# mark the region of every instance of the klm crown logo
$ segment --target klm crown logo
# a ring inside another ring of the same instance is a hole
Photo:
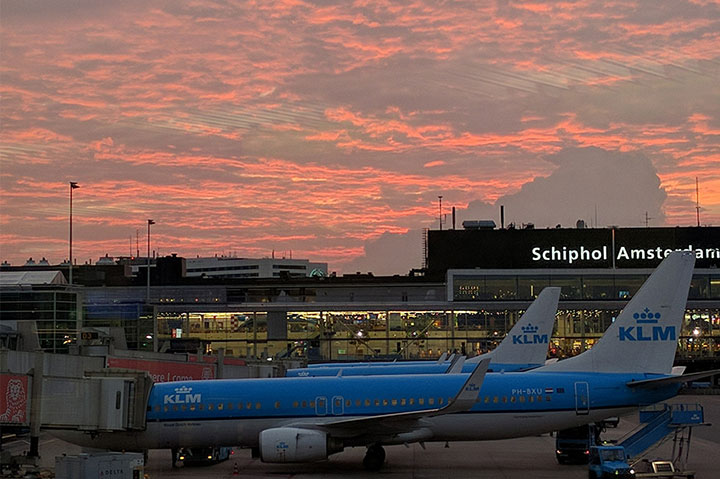
[[[537,333],[537,332],[540,328],[529,323],[528,325],[521,327],[523,334],[532,334]]]
[[[660,312],[654,312],[647,307],[641,312],[637,312],[633,314],[637,326],[619,327],[619,341],[676,341],[677,336],[675,326],[658,326],[659,320],[662,316]]]
[[[638,324],[648,324],[657,323],[661,317],[661,313],[652,313],[649,308],[645,308],[642,313],[634,313],[633,318],[636,319]]]
[[[176,394],[187,394],[191,392],[192,390],[193,389],[186,386],[183,386],[179,388],[175,388],[174,390]]]
[[[529,323],[527,325],[521,327],[522,333],[517,335],[512,335],[512,344],[548,344],[548,335],[541,335],[537,334],[540,328]]]

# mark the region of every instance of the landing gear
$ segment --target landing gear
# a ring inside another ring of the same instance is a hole
[[[379,444],[374,444],[368,447],[366,454],[363,460],[363,465],[367,471],[376,471],[380,469],[384,463],[386,455],[383,447]]]

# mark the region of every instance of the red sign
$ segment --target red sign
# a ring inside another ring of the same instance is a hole
[[[120,368],[147,371],[151,376],[154,382],[167,382],[187,380],[203,380],[215,378],[215,366],[210,364],[192,364],[183,362],[157,361],[123,358],[117,358],[107,357],[107,366],[113,368]]]
[[[27,421],[28,400],[29,394],[27,376],[4,374],[0,374],[0,423],[11,424],[25,424]]]

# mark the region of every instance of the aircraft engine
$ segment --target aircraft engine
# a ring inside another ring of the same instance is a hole
[[[274,463],[286,463],[309,462],[326,459],[329,454],[340,451],[344,448],[322,431],[289,427],[283,427],[264,430],[260,433],[259,440],[260,457],[263,462]]]

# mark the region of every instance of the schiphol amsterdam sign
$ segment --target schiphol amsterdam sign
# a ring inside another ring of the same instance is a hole
[[[569,265],[580,262],[606,262],[639,261],[660,261],[673,251],[680,250],[694,252],[697,259],[702,260],[720,260],[720,247],[695,247],[691,245],[675,249],[658,246],[649,248],[633,248],[625,246],[616,246],[614,252],[611,246],[606,245],[601,247],[567,246],[533,247],[531,253],[532,262],[553,263],[563,263]]]

